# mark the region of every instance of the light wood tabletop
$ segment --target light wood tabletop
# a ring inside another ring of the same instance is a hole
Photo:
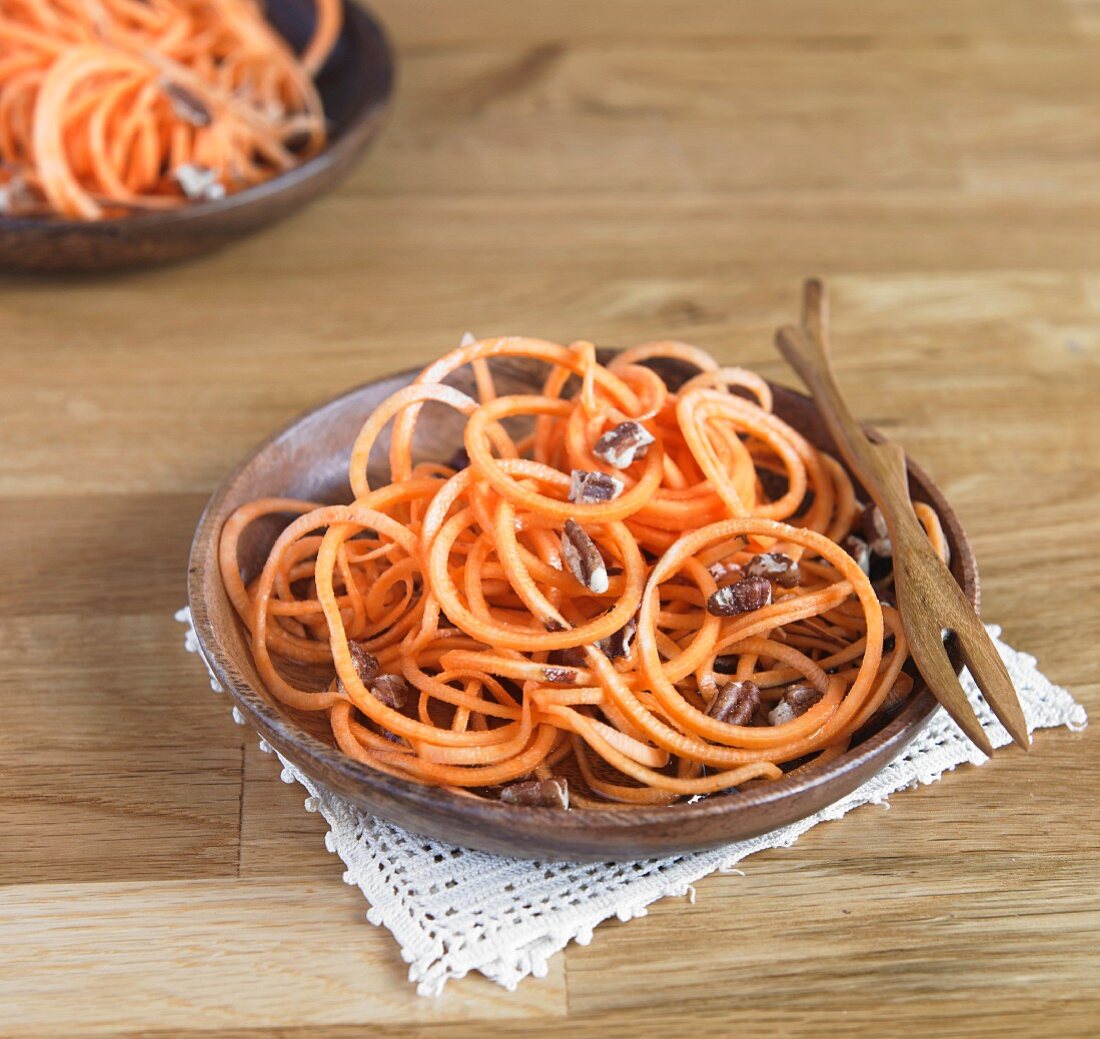
[[[631,924],[609,923],[511,993],[471,975],[434,1000],[417,997],[390,935],[365,923],[366,905],[322,846],[324,826],[208,688],[171,615],[183,602],[188,540],[208,494],[245,451],[300,411],[356,383],[438,356],[468,329],[623,344],[674,336],[791,383],[771,344],[773,328],[795,316],[801,277],[820,273],[833,287],[836,369],[856,411],[903,443],[940,483],[969,530],[982,570],[985,616],[1095,713],[1099,710],[1100,566],[1100,3],[1095,0],[465,0],[375,0],[399,51],[398,102],[377,149],[339,190],[284,224],[206,260],[117,276],[0,282],[0,1036],[508,1036],[1083,1036],[1100,1034],[1100,742],[1094,733],[1041,732],[1029,756],[1015,749],[806,834],[793,848],[747,859],[744,876],[714,876],[698,884],[698,900],[668,899]]]

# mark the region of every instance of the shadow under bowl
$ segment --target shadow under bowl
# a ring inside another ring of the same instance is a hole
[[[355,1],[345,0],[343,31],[316,80],[330,127],[329,140],[321,153],[298,166],[263,183],[216,201],[196,203],[165,212],[147,212],[93,222],[45,217],[0,217],[0,269],[49,272],[99,271],[174,261],[214,250],[285,217],[334,186],[344,176],[381,129],[393,88],[394,70],[392,51],[377,20]],[[312,33],[314,14],[313,0],[268,0],[267,17],[292,45],[299,49]]]

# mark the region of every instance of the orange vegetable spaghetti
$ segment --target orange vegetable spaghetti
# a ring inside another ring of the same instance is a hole
[[[317,0],[314,35],[298,56],[267,21],[257,0],[5,0],[0,7],[0,212],[15,216],[51,215],[90,220],[218,198],[265,180],[319,152],[326,139],[324,112],[313,80],[334,45],[342,24],[341,0]]]
[[[748,370],[721,366],[701,349],[665,341],[623,351],[602,365],[593,346],[513,337],[466,342],[375,408],[352,446],[349,477],[354,499],[347,506],[268,498],[239,507],[223,528],[218,556],[225,589],[250,634],[255,663],[271,694],[292,709],[323,714],[342,752],[376,770],[471,794],[524,804],[582,808],[668,804],[783,776],[784,770],[838,755],[871,719],[897,707],[911,690],[905,635],[887,596],[890,547],[879,514],[861,504],[843,467],[773,414],[770,386]],[[447,462],[417,460],[413,441],[424,404],[454,408],[465,420],[461,453]],[[237,546],[249,525],[271,516],[291,516],[258,575],[241,575]],[[507,357],[546,365],[540,393],[499,394],[492,363]],[[371,481],[368,467],[389,428],[389,482]],[[921,505],[920,518],[938,550],[947,551],[936,514]],[[459,391],[452,376],[469,367],[477,396]],[[692,373],[666,382],[659,369]]]

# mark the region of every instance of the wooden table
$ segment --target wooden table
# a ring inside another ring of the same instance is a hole
[[[389,369],[428,361],[470,329],[622,344],[673,335],[782,379],[770,333],[794,314],[801,275],[823,273],[834,287],[838,371],[859,413],[901,440],[938,478],[972,533],[983,571],[986,615],[1097,713],[1100,477],[1100,4],[1093,0],[523,0],[378,0],[401,54],[400,101],[377,151],[338,192],[280,227],[207,260],[112,278],[0,281],[0,676],[0,1035],[18,1037],[95,1035],[400,1036],[1080,1036],[1100,1034],[1100,740],[1063,731],[1040,734],[1030,758],[1015,750],[806,835],[794,848],[749,859],[744,877],[714,876],[699,885],[697,904],[671,899],[630,925],[610,924],[512,994],[471,976],[434,1001],[416,997],[390,935],[364,923],[366,906],[322,847],[323,826],[208,689],[171,615],[182,602],[188,539],[208,493],[242,453],[305,407]]]

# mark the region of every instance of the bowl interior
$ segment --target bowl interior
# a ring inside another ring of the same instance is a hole
[[[382,39],[375,24],[353,0],[345,2],[345,27],[316,79],[316,84],[322,99],[332,140],[339,138],[367,105],[389,93],[392,70],[389,60],[383,54]],[[301,51],[312,34],[316,16],[315,0],[269,0],[266,10],[267,18],[296,51]]]
[[[257,497],[278,495],[330,503],[350,500],[347,469],[353,438],[375,405],[416,376],[411,371],[363,386],[307,414],[258,449],[215,493],[199,526],[193,547],[189,587],[193,619],[207,661],[260,734],[312,777],[371,812],[415,830],[474,847],[529,857],[619,859],[689,850],[759,834],[816,811],[847,793],[899,753],[925,723],[937,704],[919,680],[912,698],[900,713],[876,729],[864,730],[851,750],[825,765],[803,769],[778,781],[691,804],[652,809],[557,812],[476,801],[375,772],[345,757],[334,748],[325,721],[310,713],[292,711],[268,695],[253,666],[245,630],[227,602],[217,570],[216,543],[223,521],[238,506]],[[973,556],[957,518],[934,485],[917,467],[910,465],[912,497],[931,503],[940,515],[951,550],[953,574],[976,605],[979,587]],[[429,406],[419,426],[425,440],[417,445],[421,457],[445,461],[461,443],[463,418],[443,406]],[[775,412],[823,450],[836,451],[813,402],[797,392],[775,386]],[[285,521],[273,517],[249,527],[240,541],[240,561],[246,577],[257,574]],[[522,392],[541,382],[541,367],[510,358],[493,366],[501,392]],[[387,478],[385,435],[371,460],[372,485]],[[321,689],[332,672],[303,669],[294,674],[297,680]],[[455,385],[473,391],[471,378],[458,372]],[[673,384],[680,374],[664,371]]]

